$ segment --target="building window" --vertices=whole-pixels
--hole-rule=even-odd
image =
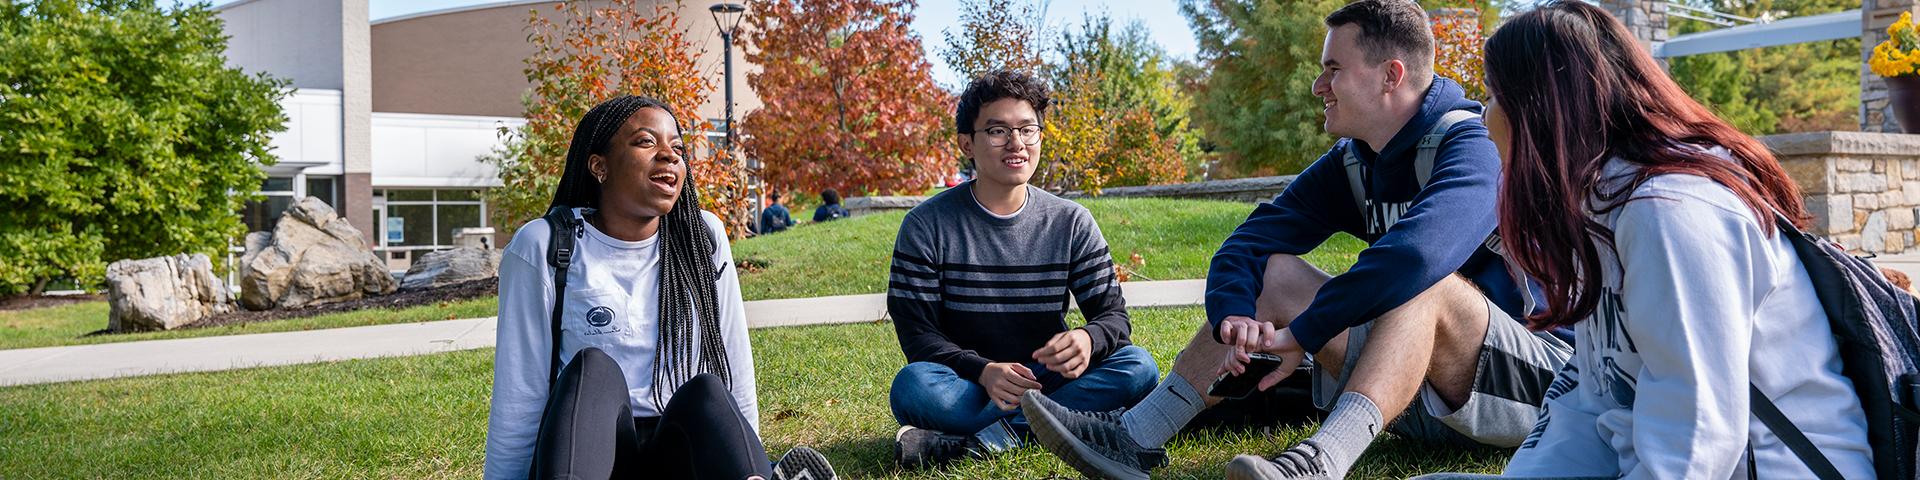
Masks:
[[[263,182],[260,193],[265,198],[248,202],[243,209],[243,221],[250,232],[271,230],[281,215],[294,203],[296,193],[294,190],[295,182],[293,177],[269,177]]]
[[[381,245],[392,247],[437,247],[454,245],[454,235],[460,228],[486,227],[486,209],[479,197],[479,189],[424,189],[410,190],[392,189],[382,191],[381,195],[385,198],[385,210],[376,229]]]
[[[337,211],[340,209],[338,183],[337,177],[327,176],[308,175],[305,179],[305,196],[316,197]]]

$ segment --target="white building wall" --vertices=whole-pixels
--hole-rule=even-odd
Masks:
[[[343,174],[341,114],[342,93],[336,90],[300,89],[293,92],[281,102],[288,119],[285,130],[271,135],[270,144],[279,163],[266,168],[270,174],[287,175],[298,173],[321,175],[338,175]]]
[[[250,73],[266,73],[275,77],[293,80],[293,87],[338,90],[343,89],[343,9],[338,1],[294,0],[243,0],[218,7],[218,14],[226,22],[225,32],[230,36],[226,53],[228,62]]]
[[[501,185],[497,171],[492,165],[479,161],[479,157],[490,153],[502,144],[499,133],[501,127],[517,127],[527,123],[521,118],[393,113],[376,113],[372,115],[373,186],[381,188],[411,187],[495,187]]]

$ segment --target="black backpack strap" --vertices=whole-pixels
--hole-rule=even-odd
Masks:
[[[1753,414],[1764,424],[1811,470],[1815,477],[1821,480],[1843,480],[1844,478],[1830,461],[1804,434],[1769,398],[1755,386],[1750,384],[1750,403]]]
[[[554,299],[552,308],[550,338],[551,350],[549,380],[557,379],[561,362],[561,323],[565,302],[566,283],[569,269],[574,257],[577,237],[582,227],[570,208],[562,206],[556,206],[549,210],[544,217],[550,229],[550,235],[547,258],[548,264],[553,269]]]

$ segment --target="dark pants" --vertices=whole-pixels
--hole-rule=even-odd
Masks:
[[[629,407],[629,393],[621,369],[611,357],[598,349],[588,348],[580,351],[561,373],[548,400],[536,444],[532,471],[535,479],[667,478],[674,479],[741,479],[756,475],[770,479],[774,477],[761,440],[739,410],[724,382],[713,374],[700,374],[677,389],[659,417],[634,418]]]

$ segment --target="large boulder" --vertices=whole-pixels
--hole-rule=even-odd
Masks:
[[[204,254],[182,255],[112,262],[106,270],[110,310],[109,331],[118,332],[173,329],[230,310],[228,289],[213,273],[210,259]]]
[[[300,307],[356,299],[364,296],[392,293],[397,286],[383,261],[371,251],[359,231],[317,197],[307,197],[294,204],[280,217],[271,233],[255,232],[246,237],[246,252],[240,261],[240,305],[251,310]]]
[[[412,264],[401,281],[400,289],[405,290],[413,290],[438,287],[497,276],[500,258],[497,252],[483,248],[462,247],[428,253]]]

